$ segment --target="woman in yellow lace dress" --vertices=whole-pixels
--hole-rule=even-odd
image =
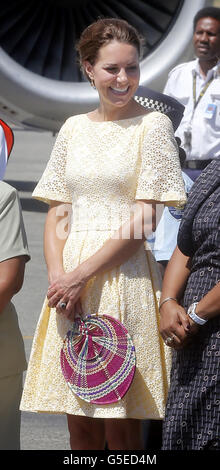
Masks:
[[[156,212],[156,202],[173,206],[185,203],[185,194],[177,148],[169,118],[157,112],[148,112],[132,99],[139,84],[139,62],[141,45],[137,32],[124,21],[115,19],[103,19],[93,24],[82,33],[78,48],[82,66],[87,77],[98,92],[100,101],[97,109],[89,113],[70,117],[61,128],[47,166],[32,196],[49,203],[45,229],[45,254],[50,285],[37,327],[33,343],[21,406],[22,410],[30,411],[68,414],[71,449],[102,449],[107,439],[109,449],[141,449],[140,424],[142,419],[163,419],[167,393],[170,367],[170,349],[165,346],[159,335],[157,301],[160,295],[160,278],[156,263],[150,251],[144,245],[145,238],[155,226]],[[82,315],[95,314],[108,314],[121,321],[127,328],[135,344],[137,362],[134,380],[127,394],[115,404],[101,406],[87,403],[73,394],[63,378],[60,363],[60,351],[63,339],[77,312]],[[70,229],[66,240],[63,234],[67,212],[71,209],[72,214]]]

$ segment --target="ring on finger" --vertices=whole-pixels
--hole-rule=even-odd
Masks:
[[[170,337],[167,337],[165,341],[165,343],[167,346],[171,344],[173,342],[174,338],[174,336]]]
[[[67,305],[67,303],[63,301],[64,302],[61,302],[59,303],[59,307],[63,310],[65,310]]]

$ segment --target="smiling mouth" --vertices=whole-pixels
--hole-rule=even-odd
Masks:
[[[126,94],[129,88],[129,86],[126,87],[118,89],[120,88],[118,88],[110,87],[113,92],[119,95],[121,95]]]

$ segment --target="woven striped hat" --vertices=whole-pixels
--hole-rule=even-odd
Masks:
[[[82,399],[88,402],[102,405],[116,402],[122,398],[129,388],[133,379],[135,370],[135,350],[131,338],[126,329],[118,320],[106,315],[100,316],[92,315],[83,320],[77,319],[74,323],[72,328],[65,336],[60,358],[61,362],[61,368],[65,379],[72,392]]]

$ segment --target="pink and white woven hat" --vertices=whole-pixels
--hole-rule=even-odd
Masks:
[[[135,349],[130,336],[126,328],[118,320],[106,315],[100,316],[92,315],[83,320],[78,319],[74,322],[73,327],[65,336],[60,358],[62,371],[65,379],[72,392],[82,399],[88,402],[101,405],[114,403],[121,399],[127,392],[133,379],[135,371]]]

